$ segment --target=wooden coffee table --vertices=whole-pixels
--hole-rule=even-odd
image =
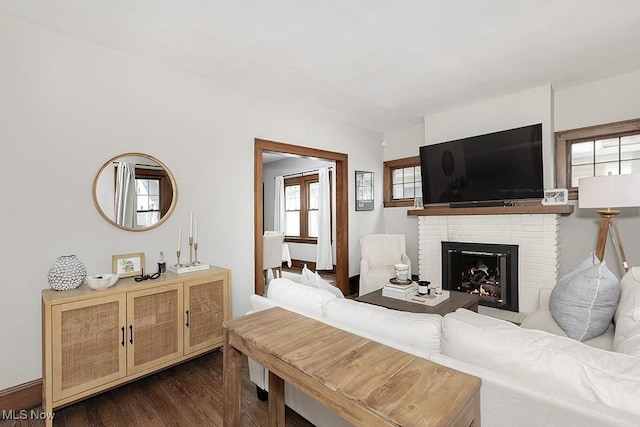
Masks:
[[[290,383],[357,426],[425,426],[480,427],[480,379],[339,329],[313,319],[276,307],[224,322],[224,427],[241,427],[242,352],[269,370],[268,426],[285,426],[284,382]]]
[[[392,298],[382,296],[382,289],[366,294],[356,298],[354,300],[393,309],[408,312],[421,313],[438,314],[444,316],[445,314],[453,312],[459,308],[464,308],[478,313],[478,296],[462,292],[450,291],[450,298],[435,306],[424,305],[403,300]]]

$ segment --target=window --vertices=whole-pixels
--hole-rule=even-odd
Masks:
[[[288,241],[307,242],[315,243],[318,236],[319,181],[319,174],[308,175],[295,177],[285,179],[285,196],[286,228],[285,235]]]
[[[413,206],[415,197],[422,197],[422,191],[420,157],[418,156],[400,159],[384,162],[384,174],[383,178],[384,192],[384,207]]]
[[[560,132],[556,132],[556,186],[560,188],[569,188],[569,199],[577,199],[578,193],[578,182],[580,178],[613,174],[621,174],[640,173],[640,119],[632,120]]]
[[[140,179],[136,178],[137,212],[136,224],[142,227],[146,227],[154,224],[160,220],[160,179]]]
[[[138,227],[146,227],[157,223],[167,212],[171,204],[173,193],[171,182],[165,170],[149,169],[136,167],[136,191],[137,201],[136,206],[137,214],[136,223]]]

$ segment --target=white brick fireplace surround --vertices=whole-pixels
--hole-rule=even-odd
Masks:
[[[519,272],[518,292],[519,296],[519,311],[523,313],[537,310],[538,289],[543,288],[550,288],[555,285],[559,272],[560,246],[559,228],[560,214],[508,214],[504,215],[471,215],[419,216],[419,234],[418,238],[419,254],[419,278],[442,284],[442,266],[441,241],[472,243],[508,244],[519,246],[518,268]]]

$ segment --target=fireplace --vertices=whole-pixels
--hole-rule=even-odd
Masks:
[[[480,305],[517,312],[519,311],[518,300],[518,245],[479,243],[467,243],[442,241],[442,289],[478,294]]]

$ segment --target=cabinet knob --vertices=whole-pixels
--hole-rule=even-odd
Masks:
[[[190,325],[190,315],[189,310],[186,310],[186,327],[189,327]]]
[[[124,325],[121,329],[122,335],[122,339],[121,344],[124,348],[125,344],[125,329]]]
[[[130,332],[130,341],[129,339],[130,344],[133,344],[133,326],[131,325],[129,326]]]

